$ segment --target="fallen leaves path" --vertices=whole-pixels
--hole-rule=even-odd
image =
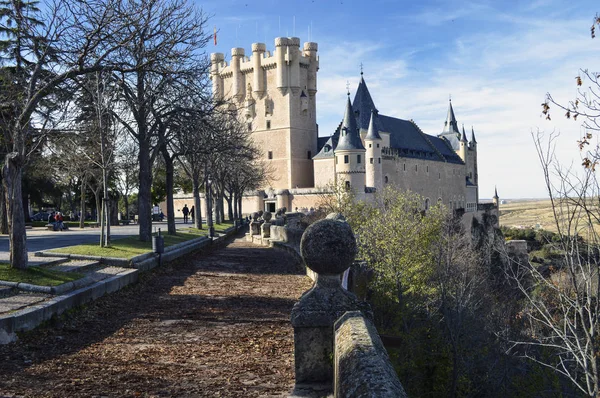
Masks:
[[[293,387],[293,332],[289,320],[292,305],[310,285],[308,278],[298,272],[290,255],[278,250],[259,247],[237,239],[224,248],[193,254],[143,275],[139,283],[88,305],[23,336],[15,343],[0,347],[0,397],[173,397],[266,397],[285,396]]]

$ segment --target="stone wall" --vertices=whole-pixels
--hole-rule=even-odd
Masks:
[[[391,397],[398,398],[407,396],[398,378],[376,329],[372,323],[360,311],[346,312],[346,314],[336,321],[335,327],[335,385],[334,389],[336,397]]]

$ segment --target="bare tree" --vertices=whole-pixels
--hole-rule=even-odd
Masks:
[[[119,16],[129,25],[129,38],[123,50],[119,54],[119,60],[133,71],[115,75],[123,93],[123,101],[130,113],[129,118],[119,118],[127,130],[135,139],[138,144],[139,182],[138,202],[139,220],[139,239],[148,242],[151,238],[151,204],[152,166],[163,144],[164,134],[160,135],[160,130],[166,131],[167,126],[164,119],[173,111],[173,100],[171,88],[175,82],[184,80],[191,76],[196,76],[205,63],[199,50],[205,46],[210,37],[204,30],[207,18],[201,11],[183,0],[131,0],[125,4]]]
[[[1,102],[9,107],[11,116],[5,134],[6,141],[11,143],[10,151],[6,156],[2,172],[6,193],[10,234],[11,267],[27,268],[27,249],[21,189],[22,171],[31,151],[31,142],[44,127],[40,125],[49,116],[41,112],[44,102],[56,94],[70,80],[79,76],[117,66],[110,63],[112,55],[131,37],[128,26],[139,15],[135,13],[125,22],[117,11],[122,9],[121,2],[114,0],[88,0],[84,2],[74,2],[55,0],[46,2],[38,9],[23,1],[4,1],[0,16],[1,26],[11,26],[1,32],[9,38],[0,49],[0,57],[11,70],[11,86],[17,89],[18,95],[4,96]],[[1,91],[5,94],[8,87],[4,86]]]
[[[599,322],[600,308],[599,296],[600,236],[597,227],[600,221],[600,185],[592,168],[583,168],[580,173],[562,167],[555,158],[553,145],[557,134],[550,134],[546,145],[544,135],[538,132],[534,138],[552,207],[557,235],[554,245],[560,256],[548,274],[528,263],[518,262],[506,268],[507,275],[518,289],[527,304],[520,315],[525,321],[525,330],[521,339],[515,339],[511,348],[512,352],[530,359],[564,376],[579,390],[590,397],[600,397],[599,363],[600,359],[600,326]]]

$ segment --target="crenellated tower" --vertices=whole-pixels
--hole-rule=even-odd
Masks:
[[[214,98],[227,101],[230,108],[237,109],[240,118],[261,151],[263,159],[273,172],[272,178],[269,184],[274,189],[285,189],[314,186],[314,177],[312,157],[317,153],[317,133],[316,112],[317,74],[319,67],[317,43],[307,42],[300,51],[300,39],[296,37],[277,37],[274,43],[275,49],[272,55],[264,43],[252,43],[252,56],[246,58],[244,48],[232,48],[230,65],[228,65],[222,53],[211,53],[211,75]]]

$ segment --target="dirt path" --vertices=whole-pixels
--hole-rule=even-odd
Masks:
[[[309,280],[295,269],[292,258],[286,253],[273,249],[261,248],[237,239],[225,248],[208,253],[198,253],[142,276],[140,283],[96,302],[49,325],[22,336],[17,343],[0,347],[0,397],[115,397],[120,396],[169,397],[173,396],[222,397],[258,397],[283,396],[290,391],[293,384],[293,332],[289,320],[292,305],[310,285]]]

